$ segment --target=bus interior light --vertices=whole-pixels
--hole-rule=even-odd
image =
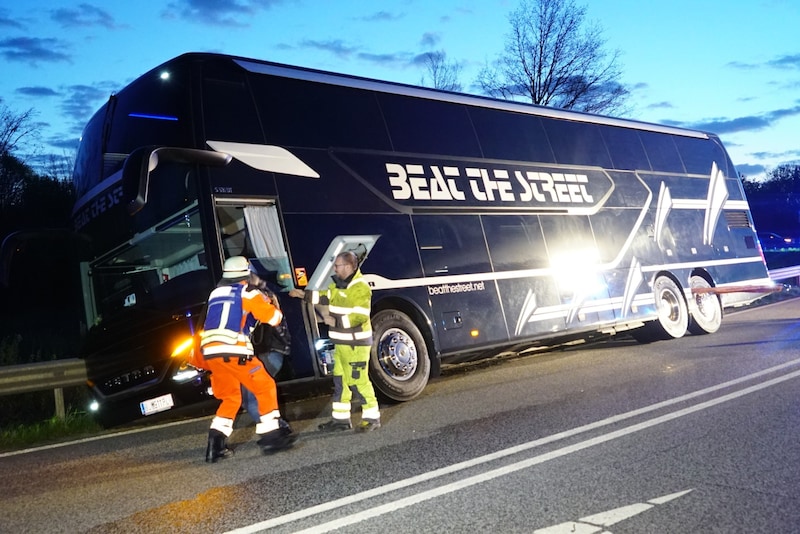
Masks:
[[[159,120],[168,121],[178,121],[178,118],[174,116],[158,115],[153,114],[139,113],[132,112],[127,115],[133,118],[139,118]]]

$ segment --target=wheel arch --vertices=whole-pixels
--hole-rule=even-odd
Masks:
[[[681,291],[680,292],[686,302],[685,292],[684,292],[686,287],[688,287],[688,278],[686,283],[682,282],[678,276],[674,272],[667,270],[661,270],[655,272],[651,278],[650,283],[650,287],[652,288],[658,278],[663,276],[671,279],[678,287]]]
[[[682,285],[689,286],[689,282],[693,276],[697,276],[701,277],[709,283],[711,287],[717,287],[713,278],[707,270],[703,268],[696,267],[690,272],[687,280],[685,284]]]

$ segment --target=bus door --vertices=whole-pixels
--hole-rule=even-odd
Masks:
[[[258,198],[218,198],[214,200],[217,227],[223,259],[240,255],[248,258],[255,270],[277,296],[291,336],[291,355],[278,376],[279,381],[315,376],[314,362],[310,355],[307,329],[300,300],[289,297],[288,292],[295,287],[279,212],[274,199]]]
[[[305,290],[316,291],[326,291],[330,283],[335,259],[338,254],[349,251],[354,253],[358,259],[359,269],[364,262],[377,241],[381,235],[339,235],[332,240],[316,267],[309,277]],[[331,374],[333,370],[333,362],[332,357],[333,345],[327,338],[327,327],[324,323],[325,310],[317,309],[312,304],[308,304],[306,314],[312,327],[320,373],[324,375]],[[369,279],[368,275],[364,278]]]

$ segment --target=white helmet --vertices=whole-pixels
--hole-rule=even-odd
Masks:
[[[250,265],[248,260],[242,256],[234,256],[225,260],[223,267],[223,272],[222,277],[225,279],[235,279],[247,277],[250,273]]]

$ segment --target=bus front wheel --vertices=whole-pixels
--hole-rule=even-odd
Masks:
[[[430,374],[430,361],[426,344],[420,331],[411,319],[405,314],[396,310],[384,310],[377,313],[372,319],[374,341],[370,358],[370,372],[374,387],[387,398],[396,401],[408,401],[419,395],[427,384]]]

